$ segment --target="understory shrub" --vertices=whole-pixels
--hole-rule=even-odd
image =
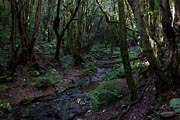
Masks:
[[[62,80],[62,76],[55,70],[57,69],[49,68],[45,74],[46,75],[40,76],[36,76],[32,77],[32,85],[37,88],[42,88],[47,87],[57,82],[60,82]]]
[[[121,96],[121,90],[120,83],[117,81],[103,81],[101,82],[100,82],[96,89],[93,90],[88,93],[89,97],[90,95],[91,101],[91,109],[93,112],[97,111],[98,108],[100,104],[105,103],[109,103],[113,101],[119,100]]]
[[[90,75],[91,72],[97,68],[93,62],[87,62],[83,63],[83,65],[84,69],[82,70],[81,71],[82,74],[85,75]]]
[[[106,81],[115,79],[120,78],[125,76],[125,74],[124,69],[122,64],[119,64],[121,65],[117,68],[113,68],[112,71],[104,74],[103,79],[104,80]]]
[[[12,107],[10,103],[4,100],[0,100],[0,111],[7,112],[9,112],[12,108]]]
[[[6,92],[4,91],[8,90],[9,87],[5,85],[0,85],[0,92]]]

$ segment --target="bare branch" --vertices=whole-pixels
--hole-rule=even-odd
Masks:
[[[111,23],[118,24],[120,23],[117,21],[110,21],[108,16],[101,6],[98,0],[96,0],[97,3],[100,9],[104,15],[107,23]]]

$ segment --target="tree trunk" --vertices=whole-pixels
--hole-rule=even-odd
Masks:
[[[58,31],[60,22],[59,12],[60,10],[60,6],[61,0],[58,0],[57,10],[56,11],[57,13],[55,18],[53,22],[53,29],[56,35],[57,43],[56,44],[55,59],[56,60],[60,63],[59,55],[60,51],[61,40],[60,35]]]
[[[149,61],[151,67],[155,69],[159,69],[160,68],[160,64],[159,59],[155,56],[154,51],[151,45],[151,42],[149,41],[149,37],[146,30],[145,23],[143,19],[143,15],[141,11],[141,9],[139,3],[141,1],[137,0],[128,0],[129,3],[131,7],[134,14],[135,19],[137,24],[137,26],[141,39],[140,44],[142,48],[144,53],[145,53],[145,57],[146,56],[148,61]]]
[[[26,24],[26,20],[24,16],[25,12],[24,7],[25,2],[24,4],[24,0],[20,0],[14,5],[16,5],[17,17],[18,27],[20,36],[21,44],[21,52],[19,56],[18,57],[18,62],[22,63],[26,63],[29,58],[28,55],[28,47],[29,49],[28,44],[29,40],[28,35]]]
[[[156,81],[155,86],[156,84],[157,94],[158,94],[165,91],[169,88],[168,81],[168,80],[164,74],[164,73],[161,68],[161,65],[159,60],[156,56],[150,42],[148,34],[146,28],[145,23],[144,21],[142,12],[139,3],[140,5],[140,0],[128,0],[129,3],[131,7],[134,14],[135,19],[137,24],[137,29],[138,27],[139,34],[141,38],[139,39],[141,39],[140,44],[145,55],[147,59],[150,64],[150,67],[154,70],[156,75],[157,75],[159,79]]]
[[[18,48],[16,48],[16,21],[17,23],[16,19],[16,15],[15,10],[16,12],[15,7],[15,2],[13,1],[11,1],[11,12],[12,22],[12,26],[11,37],[10,38],[12,46],[11,47],[11,59],[10,68],[9,68],[11,71],[11,76],[14,81],[15,77],[15,74],[14,74],[16,71],[17,57]]]
[[[60,49],[62,40],[66,31],[74,19],[74,17],[75,17],[80,5],[81,1],[82,0],[78,0],[78,3],[75,9],[73,14],[72,15],[70,19],[67,23],[63,28],[61,33],[58,32],[59,23],[60,19],[59,16],[60,4],[60,0],[58,0],[57,14],[54,20],[53,27],[55,33],[57,38],[56,48],[55,55],[55,59],[60,63],[58,64],[62,64],[60,62],[59,54],[60,56]]]
[[[176,87],[179,87],[180,82],[179,77],[180,77],[179,72],[179,66],[180,62],[179,64],[180,57],[179,48],[178,46],[180,38],[180,6],[179,8],[180,4],[180,1],[178,0],[174,0],[175,10],[175,17],[173,26],[175,33],[175,40],[174,40],[175,42],[173,44],[173,48],[172,63],[172,71],[173,69],[172,74],[173,78],[172,85]],[[175,79],[174,77],[175,75]]]
[[[29,47],[29,55],[32,60],[33,53],[35,52],[33,52],[35,44],[38,34],[39,30],[39,26],[41,18],[41,14],[42,0],[38,0],[38,4],[36,13],[35,17],[35,21],[34,30],[33,32],[31,41]]]
[[[78,9],[77,14],[78,19],[76,25],[77,23],[76,35],[76,39],[74,43],[74,47],[72,48],[74,48],[73,53],[74,64],[76,65],[80,65],[81,64],[83,60],[81,56],[81,36],[82,22],[82,7],[83,9],[82,5],[80,5],[80,9]],[[78,0],[76,0],[76,6],[78,6]]]
[[[172,81],[172,85],[177,85],[178,75],[179,62],[178,57],[178,46],[176,38],[176,34],[173,27],[172,26],[172,22],[173,20],[172,15],[170,9],[170,5],[169,0],[161,0],[160,3],[162,18],[162,22],[163,30],[166,36],[167,42],[168,44],[169,42],[170,56],[169,54],[170,60],[169,65]]]
[[[133,79],[132,74],[129,58],[127,43],[126,34],[126,24],[125,20],[126,20],[125,18],[124,1],[120,0],[118,0],[119,16],[119,30],[120,42],[121,54],[124,67],[127,81],[129,90],[131,94],[130,98],[132,102],[133,101],[137,100],[137,91],[135,83]]]

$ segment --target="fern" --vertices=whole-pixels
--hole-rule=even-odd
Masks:
[[[49,68],[45,75],[43,76],[33,77],[32,80],[32,85],[37,88],[41,88],[48,87],[48,86],[56,83],[57,82],[61,81],[62,77],[63,76],[60,76],[58,72],[54,69],[53,68]]]
[[[126,76],[125,75],[124,69],[122,64],[117,68],[113,68],[112,71],[104,74],[103,79],[104,80],[106,81],[116,79],[122,77]]]
[[[12,108],[11,104],[8,102],[4,100],[0,100],[0,110],[4,112],[9,112]]]
[[[121,95],[120,92],[121,94],[120,83],[117,81],[102,81],[104,82],[100,82],[96,89],[92,91],[91,90],[88,94],[91,99],[91,109],[93,112],[97,111],[97,108],[98,110],[100,104],[105,103],[109,103],[113,101],[115,101],[119,99],[120,99]]]
[[[4,91],[8,90],[9,87],[5,85],[0,85],[0,92],[6,92]]]

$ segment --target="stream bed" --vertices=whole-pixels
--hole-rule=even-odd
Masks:
[[[60,97],[50,101],[38,102],[36,102],[30,105],[18,105],[13,107],[12,113],[9,114],[3,117],[1,117],[1,119],[6,120],[72,120],[76,119],[76,115],[80,115],[86,112],[90,109],[90,100],[88,96],[83,92],[77,88],[72,88],[74,89],[70,89],[64,92]]]
[[[0,115],[1,120],[77,120],[79,116],[84,114],[89,110],[90,110],[91,105],[91,101],[85,91],[89,88],[93,88],[98,82],[102,80],[103,74],[112,70],[109,68],[97,68],[89,78],[87,81],[82,79],[81,81],[86,81],[82,85],[82,87],[76,86],[68,89],[64,91],[58,96],[55,98],[51,100],[41,101],[37,101],[27,105],[18,104],[14,106],[13,107],[10,113],[4,115]],[[97,60],[95,59],[93,62],[104,60],[103,56],[101,59]],[[84,91],[83,88],[88,88]]]

